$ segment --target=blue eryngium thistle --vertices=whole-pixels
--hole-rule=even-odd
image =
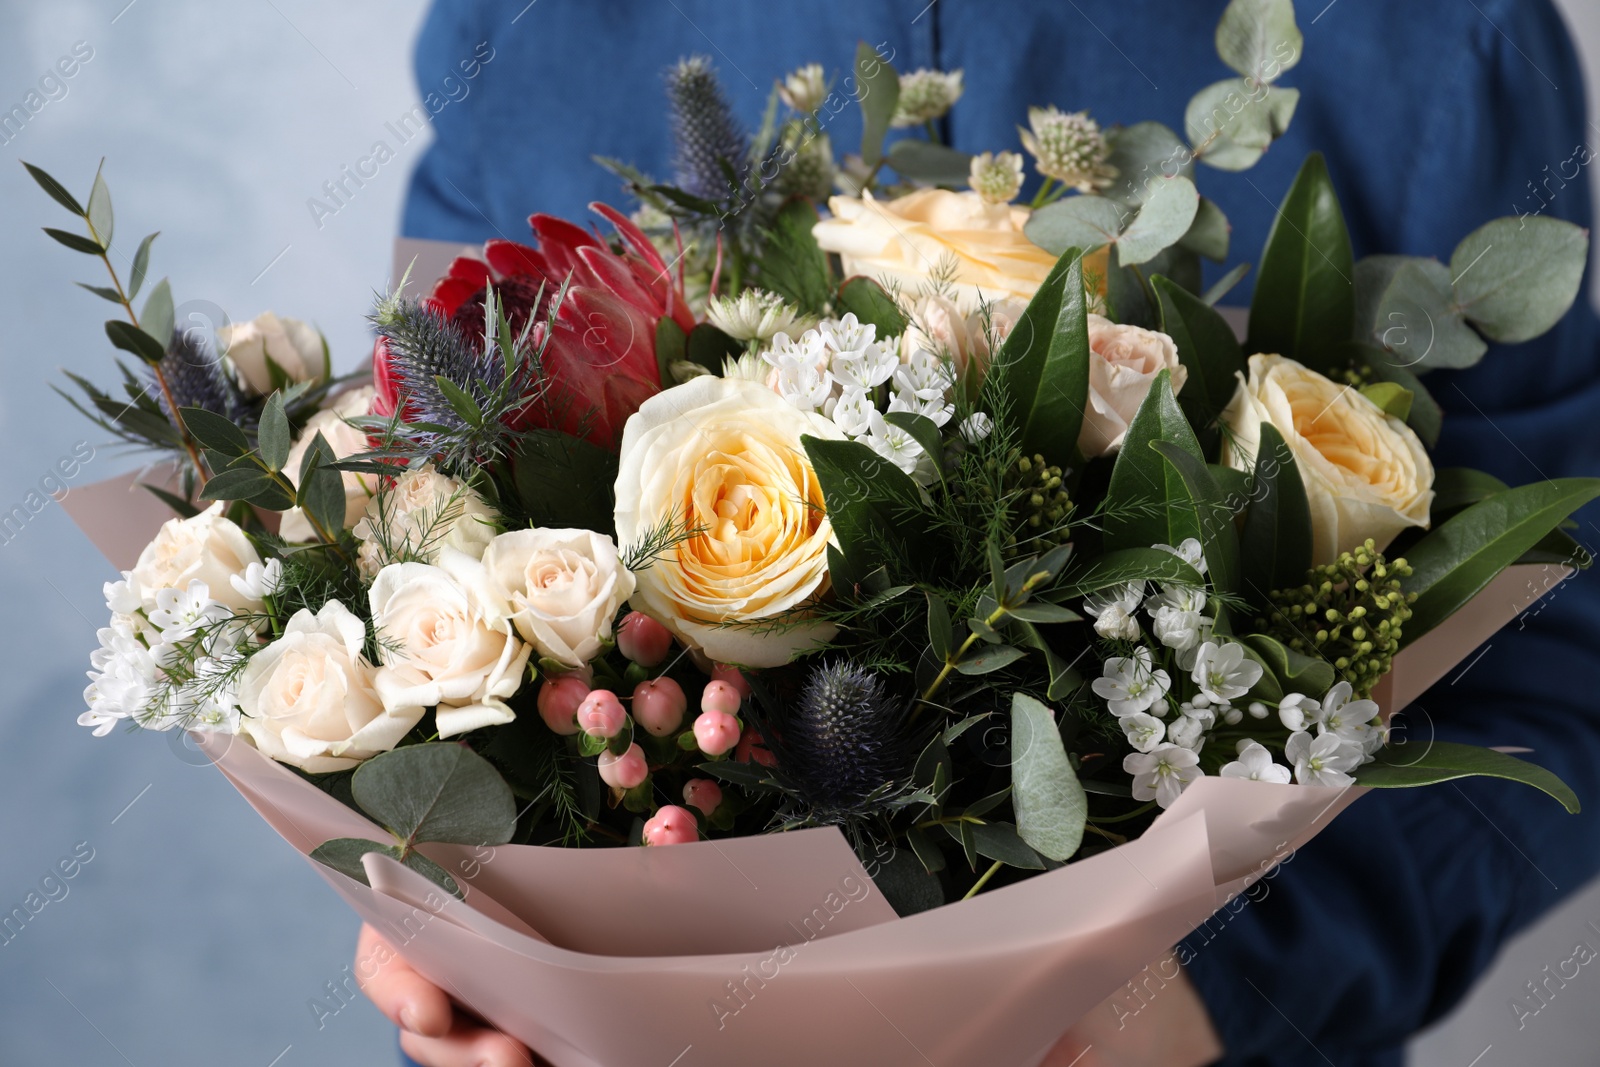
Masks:
[[[731,111],[708,57],[695,55],[680,61],[668,70],[666,77],[671,129],[675,143],[675,184],[686,191],[708,200],[719,201],[728,198],[747,168],[748,143]]]
[[[804,687],[783,723],[780,764],[787,785],[823,818],[829,813],[857,813],[875,793],[886,798],[896,793],[908,770],[909,757],[903,705],[892,697],[877,674],[841,660],[813,667]]]
[[[174,330],[159,368],[178,407],[197,407],[233,420],[237,419],[241,405],[240,395],[218,356],[195,331]],[[153,368],[149,373],[150,393],[157,398],[162,411],[170,417],[165,392],[157,383]]]

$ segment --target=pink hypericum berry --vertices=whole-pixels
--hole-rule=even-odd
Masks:
[[[544,680],[537,697],[537,705],[540,716],[554,732],[564,735],[576,734],[580,729],[576,721],[577,710],[590,692],[590,687],[583,679],[569,675]]]
[[[623,655],[631,661],[647,668],[654,668],[664,661],[671,650],[672,635],[659,621],[633,610],[625,616],[617,631],[617,645]]]
[[[648,762],[639,744],[631,744],[627,750],[619,755],[606,751],[598,756],[598,774],[607,785],[624,790],[632,789],[645,781],[649,775]]]
[[[687,805],[700,811],[709,817],[722,802],[723,793],[719,785],[710,779],[696,778],[688,781],[685,785],[683,791],[684,800]]]
[[[702,752],[713,757],[722,755],[733,749],[738,742],[740,734],[740,724],[733,715],[720,711],[711,710],[702,712],[694,721],[693,730],[698,746]]]
[[[614,693],[608,690],[594,690],[587,694],[577,709],[576,720],[579,727],[591,737],[609,739],[620,733],[627,719],[627,713]]]
[[[766,767],[776,766],[778,760],[765,746],[764,739],[754,727],[746,727],[742,734],[735,752],[734,759],[738,762],[746,763],[753,762]]]
[[[731,716],[737,713],[742,702],[741,694],[730,682],[714,679],[706,684],[701,697],[701,710],[707,712],[720,712]]]
[[[632,700],[632,713],[637,723],[653,736],[662,737],[673,733],[680,728],[687,709],[687,699],[679,684],[668,676],[656,679],[643,681],[634,690]]]
[[[685,808],[667,804],[661,808],[643,826],[643,840],[646,845],[655,846],[690,843],[699,839],[698,825],[693,814]]]
[[[722,664],[714,664],[711,676],[714,680],[727,682],[735,688],[743,698],[748,698],[752,691],[749,683],[738,668]]]

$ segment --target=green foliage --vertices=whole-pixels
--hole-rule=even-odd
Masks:
[[[841,316],[846,313],[854,313],[860,322],[874,325],[879,338],[899,337],[910,324],[895,300],[877,282],[863,276],[856,276],[845,280],[837,294],[837,313]]]
[[[1241,589],[1240,546],[1230,503],[1207,466],[1186,445],[1164,440],[1154,440],[1149,446],[1158,452],[1178,475],[1189,507],[1196,519],[1199,539],[1204,550],[1209,582],[1215,592],[1224,597],[1237,595]],[[1218,607],[1217,626],[1223,629],[1226,618],[1225,609]]]
[[[1189,423],[1171,392],[1169,371],[1160,371],[1130,424],[1115,463],[1105,497],[1104,544],[1108,550],[1142,548],[1157,544],[1179,545],[1185,538],[1200,536],[1200,521],[1192,507],[1187,506],[1189,495],[1179,471],[1151,448],[1154,443],[1171,442],[1203,465],[1204,459]]]
[[[1243,76],[1269,83],[1299,61],[1304,39],[1296,23],[1293,0],[1231,0],[1218,25],[1215,36],[1218,54],[1228,66]]]
[[[1436,740],[1388,746],[1378,753],[1375,761],[1353,772],[1358,784],[1370,788],[1407,788],[1478,776],[1494,777],[1533,786],[1557,800],[1572,814],[1580,813],[1581,805],[1575,792],[1551,772],[1533,763],[1490,749]]]
[[[1170,279],[1157,275],[1150,281],[1160,301],[1162,330],[1172,337],[1188,377],[1177,399],[1195,432],[1205,455],[1214,455],[1218,434],[1213,427],[1238,387],[1237,374],[1247,371],[1247,362],[1230,326],[1220,314]]]
[[[904,139],[892,144],[887,157],[887,164],[906,179],[926,184],[960,189],[965,187],[970,176],[972,158],[970,154],[924,140]]]
[[[909,545],[921,536],[914,519],[923,509],[923,492],[909,476],[862,443],[828,440],[807,436],[802,441],[823,492],[829,520],[846,560],[856,573],[864,574],[886,563],[911,559]]]
[[[816,208],[805,200],[796,198],[787,201],[778,212],[766,234],[765,244],[759,264],[759,280],[762,288],[777,294],[803,312],[813,315],[823,315],[834,288],[834,281],[828,259],[818,246],[812,231],[819,218]]]
[[[1354,319],[1353,264],[1350,239],[1323,157],[1315,152],[1305,162],[1277,214],[1264,249],[1250,313],[1249,350],[1276,353],[1298,361],[1324,374],[1332,371],[1342,344],[1351,338]]]
[[[1063,863],[1078,851],[1087,819],[1087,798],[1067,756],[1054,717],[1048,707],[1024,693],[1014,693],[1011,706],[1013,797],[1020,839],[1044,857]]]
[[[1589,256],[1589,236],[1586,230],[1563,220],[1541,216],[1494,219],[1467,236],[1452,253],[1450,268],[1454,300],[1466,317],[1491,340],[1506,343],[1520,343],[1542,335],[1555,325],[1576,299]]]
[[[1300,582],[1311,565],[1312,527],[1308,500],[1294,455],[1278,431],[1269,423],[1261,423],[1261,440],[1248,495],[1250,503],[1240,537],[1244,583],[1242,591],[1256,611],[1263,611],[1269,603],[1271,590],[1289,588]]]
[[[1220,170],[1241,171],[1254,166],[1275,140],[1286,132],[1298,104],[1299,91],[1291,88],[1281,88],[1240,77],[1227,79],[1209,85],[1192,97],[1185,111],[1185,131],[1194,147],[1194,157]]]
[[[869,168],[876,167],[883,158],[883,143],[898,102],[899,92],[899,78],[895,69],[864,41],[858,45],[855,59],[856,95],[861,107],[863,119],[863,129],[860,154],[863,162]]]
[[[613,530],[614,512],[613,490],[617,472],[617,455],[588,441],[550,428],[524,432],[510,459],[515,511],[536,528],[585,528],[608,534]]]
[[[1267,635],[1248,638],[1288,687],[1291,675],[1314,671],[1319,682],[1322,668],[1281,662],[1287,651],[1317,658],[1362,695],[1367,694],[1389,670],[1404,640],[1411,636],[1408,622],[1413,617],[1412,598],[1406,591],[1406,580],[1413,573],[1406,559],[1387,560],[1370,538],[1361,547],[1341,553],[1335,561],[1308,570],[1303,584],[1273,590],[1265,617],[1256,619]],[[1262,643],[1268,638],[1276,641],[1282,649]]]
[[[404,849],[400,846],[353,838],[337,838],[324,842],[311,852],[309,857],[363,884],[370,884],[362,860],[367,853],[378,853],[402,863],[459,899],[464,897],[460,887],[446,870],[420,853]]]

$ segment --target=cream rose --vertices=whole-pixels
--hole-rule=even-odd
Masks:
[[[366,634],[364,624],[339,601],[328,601],[316,615],[303,608],[290,619],[281,638],[251,656],[239,679],[238,692],[242,715],[240,728],[264,755],[315,774],[350,769],[366,759],[393,748],[420,720],[424,710],[420,705],[387,712],[374,690],[372,667],[361,656]]]
[[[325,380],[331,376],[331,367],[326,342],[314,327],[300,320],[266,312],[247,322],[227,325],[218,329],[217,334],[224,357],[243,386],[259,395],[266,395],[274,390],[273,364],[289,382]]]
[[[230,581],[235,576],[244,574],[251,563],[261,564],[260,556],[240,527],[222,515],[224,504],[220,501],[191,518],[168,520],[141,553],[129,577],[129,587],[139,590],[144,608],[154,607],[156,592],[167,589],[186,589],[192,580],[204,582],[212,599],[237,612],[255,611],[262,607],[262,600],[244,595]]]
[[[504,701],[519,689],[531,650],[514,634],[505,600],[493,589],[482,562],[449,548],[440,551],[438,564],[398,563],[380,570],[368,595],[382,662],[374,682],[383,707],[399,714],[412,707],[435,707],[439,737],[450,737],[483,727],[511,722],[516,717]]]
[[[908,317],[910,324],[902,336],[900,352],[903,360],[909,360],[917,350],[927,350],[951,358],[959,374],[965,374],[970,367],[980,382],[994,349],[1006,339],[1026,308],[1026,301],[1013,297],[1001,298],[964,315],[953,302],[941,296],[929,295],[916,302]]]
[[[635,578],[622,565],[614,542],[608,537],[583,529],[524,529],[495,536],[482,558],[494,590],[507,601],[516,631],[541,654],[571,668],[580,668],[600,654],[612,634],[615,615],[635,590]]]
[[[321,410],[309,418],[302,433],[292,446],[283,472],[298,488],[301,466],[306,452],[320,431],[337,458],[342,459],[367,451],[369,447],[367,434],[346,421],[368,415],[376,392],[372,387],[365,387],[342,394],[331,407]],[[363,514],[377,487],[377,479],[372,475],[342,470],[341,475],[346,504],[343,525],[347,528],[355,524]],[[288,542],[307,542],[317,540],[317,535],[301,508],[295,507],[283,513],[279,534]]]
[[[1161,369],[1169,370],[1173,395],[1179,393],[1187,380],[1187,369],[1180,363],[1176,346],[1167,334],[1114,322],[1094,313],[1087,317],[1090,346],[1090,377],[1086,408],[1078,442],[1080,451],[1089,458],[1118,452],[1128,428]]]
[[[889,201],[879,201],[866,191],[861,198],[834,196],[828,201],[832,217],[816,224],[813,232],[821,249],[840,254],[845,274],[861,274],[912,292],[924,288],[935,272],[954,266],[950,289],[963,315],[976,311],[982,298],[994,302],[1013,297],[1025,301],[1033,296],[1057,259],[1022,235],[1029,209],[1015,205],[987,203],[977,192],[923,189]]]
[[[834,635],[832,624],[796,622],[791,613],[828,589],[827,547],[832,537],[821,491],[800,441],[803,434],[837,441],[844,435],[829,419],[802,412],[759,383],[703,376],[648,399],[625,425],[616,490],[616,529],[622,545],[637,545],[666,524],[701,532],[673,546],[639,572],[631,606],[663,623],[688,646],[717,662],[753,667],[779,666]]]
[[[368,500],[361,519],[354,524],[353,533],[361,541],[357,561],[362,576],[370,579],[389,563],[408,561],[434,563],[441,549],[448,547],[478,559],[495,536],[500,516],[476,491],[434,469],[431,463],[405,471],[393,484]]]
[[[1371,537],[1381,550],[1406,526],[1427,526],[1432,500],[1433,466],[1418,437],[1400,420],[1388,415],[1360,393],[1282,356],[1257,354],[1249,358],[1249,372],[1221,416],[1227,428],[1221,457],[1226,464],[1240,470],[1253,469],[1263,421],[1277,428],[1292,451],[1306,489],[1313,526],[1313,563],[1323,565]]]

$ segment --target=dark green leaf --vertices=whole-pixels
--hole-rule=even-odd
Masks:
[[[1231,227],[1225,215],[1214,201],[1201,197],[1198,202],[1197,210],[1190,228],[1178,242],[1184,247],[1215,262],[1223,262],[1227,257],[1230,244]]]
[[[142,483],[141,486],[169,506],[179,518],[190,518],[199,513],[199,509],[187,500],[160,487]]]
[[[899,916],[905,917],[941,906],[945,902],[938,878],[928,872],[917,855],[908,849],[896,849],[888,860],[878,865],[870,872],[874,883]]]
[[[1203,454],[1185,416],[1170,390],[1170,372],[1163,370],[1156,377],[1128,429],[1114,465],[1106,496],[1107,513],[1104,520],[1104,545],[1109,550],[1143,548],[1158,544],[1179,545],[1186,538],[1200,536],[1200,524],[1179,471],[1150,449],[1153,442],[1173,442],[1203,467]]]
[[[219,452],[230,457],[241,457],[251,450],[250,442],[243,431],[231,420],[203,408],[185,407],[180,409],[180,416],[191,437],[204,448]]]
[[[114,288],[97,286],[77,281],[76,285],[112,303],[121,304],[122,296]]]
[[[475,845],[498,845],[510,841],[516,827],[516,808],[511,791],[490,763],[464,744],[429,743],[406,746],[371,758],[358,767],[351,781],[353,796],[362,809],[403,842],[444,842]]]
[[[972,156],[949,147],[917,139],[904,139],[892,144],[888,154],[888,165],[906,179],[924,184],[962,188],[966,186],[970,176]]]
[[[759,265],[761,287],[779,295],[802,311],[814,315],[822,314],[833,292],[833,280],[828,260],[817,244],[812,231],[819,218],[816,208],[805,200],[796,198],[784,203],[770,227]]]
[[[740,356],[744,349],[739,342],[710,323],[700,323],[689,333],[686,344],[685,355],[689,362],[705,368],[713,375],[721,376],[727,358]]]
[[[140,327],[163,347],[169,345],[172,339],[174,320],[174,308],[170,287],[166,279],[162,279],[151,290],[140,316]]]
[[[962,675],[978,676],[994,672],[1022,658],[1025,654],[1019,649],[1006,645],[988,645],[975,647],[954,666]]]
[[[225,470],[209,478],[201,492],[202,499],[213,500],[231,500],[250,499],[273,484],[271,477],[259,467],[253,467]]]
[[[906,473],[859,442],[828,440],[806,436],[801,438],[823,492],[828,517],[840,546],[853,568],[863,573],[904,555],[902,550],[914,541],[926,543],[925,530],[915,517],[922,512],[922,491]]]
[[[260,416],[258,432],[258,445],[262,461],[275,472],[281,470],[288,459],[292,443],[290,424],[284,409],[283,394],[276,391],[267,401]]]
[[[1187,381],[1176,399],[1199,436],[1213,438],[1217,435],[1211,428],[1239,387],[1237,375],[1247,370],[1247,362],[1230,326],[1218,312],[1171,280],[1159,275],[1150,280],[1161,304],[1162,328],[1174,341],[1181,362],[1187,370]],[[1202,453],[1210,453],[1210,449],[1202,447]]]
[[[44,232],[58,242],[72,250],[91,255],[99,255],[103,254],[103,249],[92,240],[57,228],[45,227]]]
[[[1053,624],[1077,621],[1082,617],[1077,613],[1054,604],[1040,601],[1036,601],[1007,608],[1007,615],[1016,619],[1034,623]]]
[[[1001,789],[970,804],[965,807],[962,814],[974,818],[980,818],[986,815],[1010,798],[1012,788],[1008,785]]]
[[[340,838],[327,841],[312,851],[310,858],[330,867],[365,885],[370,884],[361,858],[369,853],[379,853],[400,861],[456,897],[464,899],[462,891],[448,872],[428,858],[416,852],[403,853],[401,848],[392,844],[387,845],[365,839]]]
[[[1470,468],[1458,467],[1436,468],[1433,490],[1435,494],[1430,513],[1431,522],[1437,525],[1454,513],[1468,506],[1509,488],[1507,484],[1490,474]]]
[[[1284,645],[1275,638],[1261,634],[1249,634],[1241,640],[1280,683],[1285,692],[1296,692],[1320,699],[1336,681],[1335,668],[1323,658],[1308,656]]]
[[[1097,557],[1083,570],[1071,573],[1054,594],[1061,599],[1076,599],[1104,589],[1134,581],[1147,581],[1182,584],[1200,589],[1205,584],[1202,576],[1179,557],[1164,550],[1148,547],[1138,547],[1109,552]]]
[[[701,763],[697,766],[698,770],[729,783],[751,791],[763,793],[775,793],[779,791],[779,787],[770,770],[755,762],[743,763],[730,760],[719,760]]]
[[[1065,863],[1079,848],[1087,818],[1087,802],[1084,790],[1072,768],[1050,708],[1024,693],[1014,693],[1012,700],[1012,747],[1013,799],[1020,839],[1047,858]]]
[[[935,874],[945,868],[946,864],[943,852],[923,830],[913,826],[906,831],[907,842],[918,859],[929,874]]]
[[[1043,454],[1049,462],[1067,465],[1075,451],[1087,400],[1089,369],[1089,344],[1081,257],[1071,248],[1060,257],[993,358],[983,385],[979,408],[989,411],[1005,411],[1020,431],[1020,444],[1025,454]]]
[[[1308,157],[1277,214],[1264,249],[1251,308],[1249,330],[1251,351],[1278,353],[1324,373],[1331,371],[1340,345],[1351,337],[1354,317],[1353,263],[1350,237],[1322,155],[1314,153]]]
[[[1241,585],[1239,540],[1230,506],[1213,476],[1204,463],[1179,444],[1169,441],[1151,441],[1150,446],[1162,455],[1180,476],[1198,521],[1198,536],[1204,550],[1209,582],[1214,590],[1222,595],[1239,594]],[[1224,618],[1223,609],[1219,607],[1218,622],[1220,628]]]
[[[1418,594],[1412,617],[1404,626],[1404,642],[1411,643],[1465,605],[1496,576],[1582,506],[1600,496],[1600,478],[1562,478],[1521,486],[1496,494],[1466,508],[1430,532],[1408,550],[1405,557],[1413,569],[1412,577],[1403,580],[1403,589]]]
[[[137,248],[133,258],[129,279],[128,298],[130,302],[139,292],[147,273],[151,246],[155,238],[159,235],[159,231],[148,235],[142,240]]]
[[[875,167],[883,156],[883,143],[898,102],[900,80],[894,68],[863,41],[858,46],[855,62],[856,92],[863,113],[863,130],[860,156],[867,168]]]
[[[947,606],[940,594],[930,591],[925,594],[927,602],[927,620],[930,646],[936,659],[942,662],[947,660],[954,647],[952,626]]]
[[[1021,839],[1016,828],[1006,823],[969,824],[977,853],[986,858],[1020,869],[1043,870],[1045,865],[1036,852]]]
[[[1065,700],[1082,685],[1082,677],[1072,664],[1065,660],[1054,651],[1038,626],[1031,622],[1018,619],[1015,625],[1023,635],[1025,643],[1041,653],[1046,661],[1047,681],[1046,697],[1051,700]]]
[[[1563,317],[1578,295],[1589,252],[1589,233],[1568,221],[1534,214],[1528,217],[1495,219],[1464,238],[1452,254],[1450,267],[1456,304],[1488,338],[1504,343],[1522,343],[1544,334]]]
[[[1371,345],[1357,343],[1353,344],[1353,358],[1369,367],[1375,381],[1394,382],[1412,393],[1412,403],[1406,422],[1428,448],[1433,449],[1437,444],[1442,427],[1443,411],[1419,377],[1407,368],[1395,365],[1385,351]]]
[[[102,249],[109,249],[112,243],[114,224],[113,212],[109,191],[101,173],[97,171],[87,206],[87,218],[93,237]]]
[[[511,458],[513,481],[522,510],[536,528],[584,528],[608,534],[614,529],[614,506],[613,489],[617,472],[618,455],[585,440],[549,428],[525,432]]]
[[[1311,564],[1312,526],[1308,500],[1294,454],[1275,427],[1264,421],[1260,427],[1260,442],[1249,493],[1249,507],[1239,539],[1244,580],[1242,592],[1259,613],[1270,607],[1269,592],[1301,585]]]
[[[1582,809],[1578,797],[1558,776],[1543,767],[1492,749],[1434,740],[1388,747],[1378,752],[1375,761],[1358,769],[1353,775],[1361,786],[1373,788],[1406,788],[1477,776],[1494,777],[1522,783],[1541,790],[1560,802],[1570,813],[1577,814]]]
[[[838,292],[838,302],[840,314],[847,312],[854,313],[858,321],[875,325],[878,339],[900,336],[908,326],[908,321],[893,298],[875,281],[862,275],[845,279]]]
[[[913,412],[901,411],[885,414],[885,421],[903,430],[911,436],[930,458],[942,477],[943,465],[943,439],[939,428],[929,417]]]
[[[434,380],[440,391],[455,412],[459,416],[469,425],[475,427],[481,426],[484,420],[484,415],[477,401],[465,390],[450,379],[442,375],[435,375]]]
[[[41,168],[23,161],[23,165],[39,186],[59,204],[79,217],[87,216],[85,210],[63,185]]]

